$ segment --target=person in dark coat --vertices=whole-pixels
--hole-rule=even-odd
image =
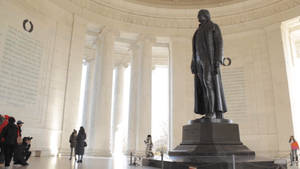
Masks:
[[[76,145],[75,152],[78,157],[78,163],[82,163],[83,156],[84,154],[84,150],[87,145],[85,141],[86,139],[86,135],[85,131],[83,127],[80,127],[80,129],[78,133],[76,141]]]
[[[5,128],[4,126],[2,133],[0,134],[0,138],[4,138],[4,147],[5,161],[5,165],[7,168],[10,164],[11,160],[13,156],[14,150],[17,144],[18,130],[18,128],[16,124],[15,125],[15,121],[14,117],[10,117],[8,121],[10,121],[9,122]]]
[[[29,158],[31,154],[31,151],[28,150],[30,150],[31,142],[32,137],[24,137],[22,143],[16,146],[14,154],[14,164],[20,164],[24,166],[28,165],[27,161]]]
[[[217,118],[222,119],[224,114],[227,110],[221,78],[220,70],[220,66],[223,62],[223,42],[221,32],[219,26],[211,21],[209,11],[207,10],[200,10],[198,14],[198,19],[200,23],[198,28],[195,32],[193,38],[193,56],[191,66],[191,70],[194,75],[195,91],[195,103],[194,112],[197,114],[205,115],[205,118]]]
[[[76,141],[77,137],[77,130],[76,132],[75,128],[70,136],[69,140],[71,151],[69,160],[70,159],[71,160],[73,155],[73,151],[76,146],[77,139]],[[75,156],[75,161],[76,159],[76,154]]]

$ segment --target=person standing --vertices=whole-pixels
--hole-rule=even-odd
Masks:
[[[23,140],[22,139],[22,125],[25,123],[20,120],[17,121],[17,126],[18,128],[17,133],[18,137],[17,138],[17,144],[22,144]]]
[[[77,130],[76,132],[75,128],[70,136],[69,140],[71,151],[69,160],[71,160],[73,155],[73,150],[75,149],[77,140],[76,141],[77,137]],[[76,159],[76,154],[75,156],[75,161]],[[75,155],[75,152],[74,153]]]
[[[5,160],[4,151],[4,138],[0,138],[0,164],[3,164]],[[2,116],[1,114],[0,118],[1,118],[0,130],[0,134],[2,133],[3,129],[7,126],[9,118],[9,116],[7,115]]]
[[[295,161],[297,162],[296,165],[298,162],[298,156],[297,151],[299,148],[299,146],[297,142],[294,137],[295,136],[291,136],[289,140],[289,142],[291,145],[291,166]]]
[[[84,154],[84,150],[87,145],[85,141],[86,139],[86,135],[85,131],[83,127],[80,127],[80,129],[78,133],[76,141],[75,152],[78,157],[78,161],[76,162],[81,163],[82,163],[83,156]]]
[[[149,157],[153,157],[154,155],[152,151],[153,143],[152,144],[152,139],[151,135],[148,135],[146,140],[144,140],[144,142],[146,145],[146,149],[145,154],[147,158]]]
[[[23,124],[25,123],[20,120],[17,121],[18,133],[18,137],[22,137],[22,129],[21,129]]]
[[[18,130],[18,128],[16,124],[15,123],[15,119],[14,117],[10,117],[8,121],[10,121],[9,122],[6,127],[4,127],[2,132],[0,136],[1,139],[4,138],[4,145],[5,163],[5,167],[6,167],[10,166],[10,162],[11,162],[13,156],[14,150],[17,144]]]

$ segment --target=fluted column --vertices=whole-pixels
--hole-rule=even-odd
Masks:
[[[97,40],[97,50],[95,68],[95,76],[94,91],[92,111],[92,120],[90,130],[91,144],[92,150],[91,154],[105,156],[111,156],[110,128],[111,130],[111,112],[112,90],[113,64],[112,50],[114,45],[115,33],[107,29],[102,31]]]
[[[120,63],[118,63],[115,67],[115,79],[114,94],[113,98],[114,102],[113,111],[113,123],[112,127],[113,139],[113,152],[122,152],[123,148],[123,142],[117,142],[121,140],[119,139],[124,139],[125,135],[124,134],[125,126],[122,126],[123,122],[122,119],[124,119],[124,112],[123,108],[124,88],[124,72],[127,65]]]
[[[151,134],[151,95],[152,61],[152,47],[153,39],[150,37],[142,37],[132,48],[132,53],[133,55],[131,63],[131,76],[130,97],[129,120],[128,127],[129,125],[128,142],[128,152],[144,152],[145,147],[144,140],[148,134]]]

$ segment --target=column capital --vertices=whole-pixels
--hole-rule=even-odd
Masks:
[[[137,43],[140,42],[146,42],[155,43],[156,39],[154,35],[148,34],[140,34],[137,39]]]
[[[130,56],[124,55],[116,55],[114,56],[115,60],[114,63],[114,67],[122,67],[127,68],[129,65],[131,58]]]
[[[101,29],[101,30],[98,35],[98,39],[100,39],[105,36],[110,35],[114,38],[120,36],[120,31],[114,28],[109,27],[105,26]]]
[[[125,60],[118,61],[114,63],[114,67],[120,67],[127,68],[129,66],[130,60],[123,59]]]
[[[135,42],[131,44],[130,49],[130,50],[134,51],[140,49],[147,43],[149,45],[153,45],[151,44],[155,43],[156,40],[154,35],[146,34],[140,34]]]

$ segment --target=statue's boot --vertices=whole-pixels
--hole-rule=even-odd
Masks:
[[[221,113],[216,113],[216,118],[219,119],[223,119],[224,117],[223,118],[223,113],[219,112]]]
[[[208,119],[212,119],[215,118],[215,114],[213,113],[207,113],[204,118]]]

